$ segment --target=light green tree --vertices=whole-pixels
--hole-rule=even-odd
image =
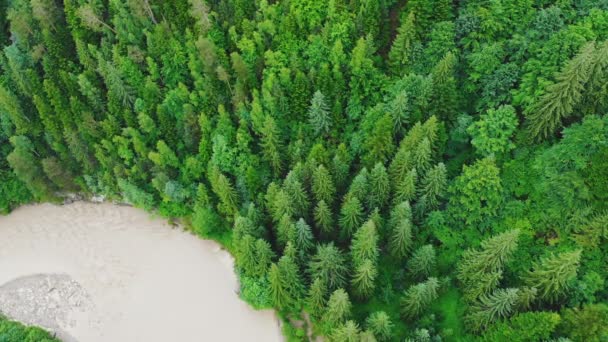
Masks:
[[[571,252],[564,252],[557,254],[553,254],[541,259],[525,277],[526,284],[531,287],[536,288],[540,299],[547,300],[553,302],[563,295],[565,291],[569,289],[570,285],[569,282],[576,277],[581,257],[582,250],[576,250]]]
[[[405,291],[401,298],[401,313],[405,318],[410,319],[414,318],[419,315],[438,297],[439,283],[438,279],[431,276],[427,281],[413,285]]]
[[[325,134],[329,132],[331,125],[331,114],[326,103],[325,96],[318,89],[314,94],[311,102],[308,114],[309,116],[309,121],[314,130],[317,135],[321,134]]]

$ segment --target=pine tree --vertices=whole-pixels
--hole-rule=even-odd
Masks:
[[[292,218],[295,211],[293,205],[294,204],[289,195],[284,189],[278,189],[273,195],[269,204],[271,215],[274,221],[278,221],[285,215]]]
[[[328,171],[323,165],[319,165],[312,175],[312,190],[315,198],[318,202],[322,200],[326,202],[330,208],[333,204],[336,190],[331,177]]]
[[[377,207],[382,209],[388,200],[390,192],[390,187],[389,178],[386,169],[383,164],[377,162],[370,174],[369,182],[370,186],[370,192],[368,196],[369,204],[369,208],[373,208]]]
[[[340,288],[334,291],[331,295],[329,299],[327,304],[327,308],[323,318],[323,321],[331,326],[335,326],[343,322],[350,316],[351,312],[352,305],[350,301],[349,297],[347,293],[344,289]]]
[[[426,245],[421,247],[413,253],[412,257],[408,261],[407,268],[415,277],[420,278],[424,278],[429,276],[432,272],[435,266],[436,262],[435,250],[432,245]]]
[[[276,232],[277,242],[279,242],[280,246],[284,246],[288,242],[290,237],[295,235],[295,225],[290,215],[285,214],[279,221],[276,227]]]
[[[484,283],[494,283],[495,276],[487,279],[487,275],[501,271],[504,264],[516,249],[518,244],[519,230],[514,229],[484,240],[481,244],[481,250],[470,249],[464,252],[461,262],[457,265],[457,277],[465,286],[465,288],[476,288],[478,283],[484,280]]]
[[[429,168],[431,164],[432,158],[432,146],[430,140],[427,138],[423,138],[419,144],[418,144],[413,152],[413,161],[417,171],[420,174],[424,174]]]
[[[292,299],[289,292],[286,288],[283,280],[281,274],[280,270],[277,264],[273,263],[270,267],[268,274],[270,292],[272,300],[273,306],[278,308],[281,310],[285,309],[289,304],[293,302],[293,297]]]
[[[282,280],[284,289],[288,292],[291,299],[292,299],[287,305],[291,308],[296,308],[299,304],[304,293],[304,286],[300,275],[300,271],[294,259],[289,254],[284,254],[279,260],[277,264],[280,272],[281,282]]]
[[[366,259],[357,263],[354,270],[354,274],[351,283],[352,287],[356,295],[361,298],[368,298],[373,292],[375,288],[375,282],[377,275],[377,270],[374,262],[370,259]]]
[[[358,198],[354,196],[347,195],[340,211],[340,215],[339,222],[341,230],[343,237],[348,238],[353,234],[356,229],[360,226],[363,220],[363,208]]]
[[[255,275],[257,270],[256,247],[256,241],[254,237],[247,234],[238,240],[237,249],[237,263],[241,268],[246,276],[251,276]]]
[[[371,331],[362,331],[359,335],[359,341],[362,342],[376,342],[378,341],[374,335]]]
[[[445,166],[443,163],[439,163],[429,170],[422,181],[421,188],[418,192],[420,199],[418,203],[426,211],[436,209],[439,205],[439,200],[443,197],[447,187],[447,171]]]
[[[320,318],[325,308],[327,291],[326,286],[320,278],[316,278],[312,283],[309,289],[306,304],[308,312],[315,318]]]
[[[330,337],[330,341],[343,342],[360,342],[359,328],[356,322],[352,320],[349,320],[344,323],[336,327],[333,331]]]
[[[526,284],[537,289],[540,299],[548,300],[549,302],[553,302],[559,298],[570,286],[569,282],[576,277],[581,257],[582,251],[577,250],[570,252],[563,252],[556,255],[552,254],[542,259],[534,265],[533,270],[529,272],[525,278]]]
[[[301,217],[295,224],[295,228],[294,232],[295,236],[289,238],[293,242],[295,247],[298,251],[299,256],[299,260],[305,260],[307,256],[311,250],[314,246],[314,237],[310,227]]]
[[[317,204],[314,211],[314,217],[316,226],[326,235],[331,234],[333,227],[333,221],[332,214],[330,209],[325,202],[326,201],[321,200]]]
[[[395,194],[394,197],[395,202],[411,201],[415,199],[416,194],[416,190],[418,177],[418,174],[415,168],[413,168],[407,172],[400,182],[396,184]]]
[[[592,41],[583,46],[578,54],[568,62],[556,77],[556,82],[547,88],[544,95],[535,103],[526,110],[527,116],[527,133],[530,138],[536,140],[542,140],[547,138],[562,126],[562,121],[572,115],[574,109],[583,97],[585,85],[589,80],[591,73],[591,67],[593,59],[594,45]]]
[[[398,29],[396,38],[394,40],[389,53],[389,64],[393,73],[396,75],[404,75],[408,70],[412,62],[412,48],[414,43],[418,40],[416,32],[414,11],[409,13],[405,20]]]
[[[475,331],[479,331],[485,328],[491,323],[499,319],[508,317],[515,311],[517,303],[519,299],[519,289],[509,288],[507,289],[499,289],[495,291],[490,295],[481,297],[478,302],[471,307],[471,312],[467,315],[466,320],[471,330]]]
[[[264,158],[269,162],[274,172],[278,175],[282,169],[281,144],[280,132],[273,117],[267,114],[260,134],[262,135],[260,145],[261,145]]]
[[[406,291],[404,293],[401,299],[401,312],[404,317],[409,319],[414,318],[422,313],[438,296],[439,282],[436,278],[431,277],[425,282],[413,285]]]
[[[379,254],[378,241],[378,237],[376,225],[373,220],[369,220],[360,227],[354,235],[351,246],[351,253],[353,262],[356,266],[366,260],[370,260],[375,263],[377,261]]]
[[[457,110],[457,96],[456,81],[454,75],[454,70],[456,63],[456,57],[452,52],[448,52],[437,64],[434,68],[431,73],[433,84],[433,94],[431,101],[432,114],[448,122],[454,121]]]
[[[217,195],[221,202],[218,206],[218,210],[226,215],[231,216],[238,211],[238,196],[231,183],[230,180],[215,167],[212,167],[209,173],[209,179],[213,192]]]
[[[367,168],[363,167],[355,177],[352,181],[347,196],[354,197],[358,198],[360,200],[366,198],[369,193],[369,173]]]
[[[297,178],[293,171],[290,171],[285,180],[284,187],[290,198],[294,209],[295,216],[306,217],[310,206],[309,198],[302,184]]]
[[[389,250],[392,255],[397,258],[403,259],[407,254],[412,245],[412,224],[410,219],[406,219],[408,220],[403,220],[397,223],[392,227],[392,231],[389,240]]]
[[[321,93],[322,92],[318,90],[314,93],[309,110],[309,121],[314,130],[316,135],[328,133],[332,124],[331,121],[331,115],[329,111],[328,107],[325,101],[325,96]]]
[[[319,278],[325,283],[329,291],[334,290],[345,285],[348,274],[348,268],[344,257],[342,253],[333,243],[328,243],[330,244],[318,245],[316,254],[311,258],[310,265],[310,269],[311,279]]]
[[[260,277],[266,274],[274,256],[271,245],[267,241],[263,239],[259,238],[256,242],[255,247],[255,260],[256,264],[255,269],[255,274]]]
[[[365,325],[367,329],[373,333],[376,338],[380,341],[386,341],[390,340],[393,335],[393,329],[394,325],[391,320],[389,315],[383,311],[376,311],[371,314],[366,320]]]

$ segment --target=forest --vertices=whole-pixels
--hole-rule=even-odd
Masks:
[[[60,200],[65,194],[101,195],[110,200],[124,201],[185,224],[198,235],[220,241],[235,256],[242,298],[257,308],[274,308],[280,313],[288,341],[305,341],[317,335],[329,341],[608,341],[608,116],[608,1],[602,0],[67,0],[8,0],[0,3],[0,211],[5,214],[23,203]]]

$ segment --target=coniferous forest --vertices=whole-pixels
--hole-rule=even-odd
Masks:
[[[608,3],[604,0],[171,0],[10,0],[0,3],[0,211],[6,213],[23,203],[58,200],[70,192],[122,201],[183,222],[198,235],[220,241],[236,258],[242,298],[257,308],[276,308],[284,319],[284,332],[291,341],[303,341],[315,335],[330,341],[608,341],[608,116]]]

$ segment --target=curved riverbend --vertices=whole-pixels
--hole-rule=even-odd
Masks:
[[[272,311],[254,311],[236,295],[237,281],[231,256],[214,242],[200,239],[178,228],[171,227],[163,220],[151,218],[149,214],[139,209],[123,206],[77,202],[62,206],[47,204],[25,206],[0,219],[0,312],[28,324],[37,324],[54,331],[65,341],[148,341],[278,341],[282,339],[276,318]]]

